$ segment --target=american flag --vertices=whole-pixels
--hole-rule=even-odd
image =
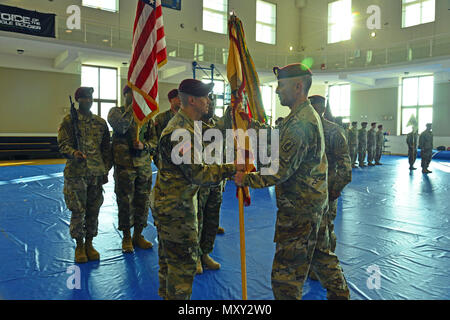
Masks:
[[[158,68],[162,67],[167,61],[166,45],[163,24],[161,0],[139,0],[138,2],[133,32],[132,55],[131,61],[128,73],[128,85],[133,91],[133,108],[136,121],[141,125],[150,119],[159,109],[158,102]]]

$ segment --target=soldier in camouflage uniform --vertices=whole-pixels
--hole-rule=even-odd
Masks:
[[[302,299],[303,285],[310,268],[317,274],[321,283],[327,290],[327,299],[349,299],[349,290],[338,259],[334,253],[330,252],[326,219],[322,219],[328,207],[328,191],[327,176],[328,164],[325,152],[325,141],[320,118],[311,105],[307,95],[312,82],[311,71],[301,64],[293,64],[280,69],[274,68],[278,81],[277,93],[281,104],[291,107],[290,113],[280,125],[279,170],[271,175],[263,175],[258,172],[245,174],[239,171],[235,177],[236,184],[256,188],[263,188],[275,185],[278,211],[275,232],[276,249],[272,271],[272,287],[275,299]]]
[[[103,186],[107,181],[107,175],[112,166],[110,136],[106,121],[100,117],[91,113],[93,87],[80,87],[75,94],[75,99],[79,104],[79,108],[75,112],[78,118],[75,124],[79,130],[78,140],[75,135],[74,124],[70,115],[65,116],[58,130],[58,142],[60,152],[68,159],[64,171],[64,196],[67,207],[71,211],[70,232],[71,237],[76,239],[75,262],[82,263],[92,260],[99,260],[100,256],[93,246],[92,241],[98,231],[98,217],[100,208],[103,202]]]
[[[133,94],[130,87],[126,86],[123,90],[123,94],[125,98],[125,106],[117,107],[111,109],[108,115],[108,121],[113,129],[113,140],[112,144],[114,167],[115,190],[118,207],[118,229],[123,232],[122,249],[124,253],[130,253],[134,251],[133,245],[143,249],[148,249],[152,247],[152,243],[146,240],[142,235],[142,231],[147,225],[147,221],[149,209],[149,200],[152,182],[151,156],[156,148],[156,135],[155,128],[151,119],[141,127],[138,141],[136,141],[137,135],[137,124],[134,119],[132,106],[133,100]],[[133,238],[130,230],[134,226]]]
[[[220,269],[221,265],[208,255],[213,251],[216,234],[224,232],[223,228],[219,227],[220,211],[223,197],[223,193],[226,181],[222,181],[218,186],[201,186],[198,192],[198,224],[199,228],[198,232],[199,236],[199,243],[201,259],[198,260],[197,269],[197,274],[200,274],[204,271],[202,265],[205,265],[208,269],[215,270]],[[203,131],[215,128],[221,130],[223,138],[226,136],[225,117],[220,118],[215,115],[215,107],[211,96],[208,112],[206,115],[202,117],[203,125]],[[204,143],[206,147],[208,143]],[[219,232],[220,228],[223,230]]]
[[[409,170],[417,170],[414,166],[415,160],[416,162],[417,152],[418,132],[416,128],[413,128],[412,130],[407,136],[406,142],[408,146],[408,154],[409,166],[410,164]]]
[[[384,142],[383,126],[381,124],[378,126],[378,130],[376,133],[376,142],[375,161],[375,165],[382,165],[381,161],[380,163],[383,148]]]
[[[348,140],[349,152],[351,160],[352,168],[356,168],[356,162],[358,146],[358,134],[357,123],[355,120],[353,123],[352,121],[352,126],[349,130],[348,136]]]
[[[157,220],[160,245],[159,295],[166,299],[190,299],[199,253],[198,219],[197,215],[198,203],[197,195],[200,185],[218,185],[225,179],[234,176],[237,167],[233,164],[216,165],[195,164],[194,155],[199,151],[194,149],[194,121],[200,120],[202,116],[208,112],[208,94],[212,88],[213,84],[204,84],[200,81],[192,79],[182,81],[179,87],[179,92],[182,104],[180,111],[170,120],[167,126],[163,131],[159,143],[159,162],[160,166],[157,176],[155,186],[151,193],[151,203],[152,213]],[[172,135],[180,132],[189,133],[189,137],[180,142],[171,140]],[[191,163],[185,163],[175,164],[179,159],[175,160],[177,156],[189,158]]]
[[[375,157],[376,143],[376,123],[371,123],[371,128],[367,133],[367,158],[368,166],[375,166],[374,162],[373,161]]]
[[[172,89],[168,94],[168,99],[170,103],[170,109],[164,112],[160,113],[156,116],[154,121],[157,140],[161,137],[162,132],[169,122],[178,111],[180,108],[180,104],[181,104],[177,89]],[[153,159],[155,165],[159,168],[157,161],[158,157],[157,152],[156,152]]]
[[[428,168],[432,158],[433,140],[432,125],[433,124],[429,123],[427,124],[426,125],[426,130],[421,133],[419,137],[419,147],[421,150],[421,159],[422,173],[429,174],[427,173],[432,173],[432,171],[428,170]]]
[[[323,118],[325,110],[325,98],[321,96],[312,96],[310,99],[312,105],[321,118],[322,122],[325,140],[325,150],[328,162],[328,182],[329,208],[326,216],[323,217],[327,219],[330,243],[330,248],[331,252],[335,252],[336,244],[336,236],[334,230],[334,221],[337,215],[337,207],[338,199],[346,185],[352,181],[352,168],[348,150],[348,146],[344,136],[343,130],[337,125]]]
[[[361,125],[361,129],[358,130],[358,158],[359,166],[362,167],[366,167],[365,163],[364,163],[367,151],[367,133],[366,129],[367,125],[367,122],[362,122]]]
[[[350,127],[350,123],[343,123],[344,134],[347,142],[348,144],[349,135]]]

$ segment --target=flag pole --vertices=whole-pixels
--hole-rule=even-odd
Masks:
[[[241,260],[242,294],[242,300],[247,300],[247,287],[246,266],[246,261],[245,240],[245,236],[244,213],[244,205],[243,192],[242,187],[238,187],[239,210],[240,233],[240,248]]]

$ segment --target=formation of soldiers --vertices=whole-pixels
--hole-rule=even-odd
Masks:
[[[288,117],[278,119],[276,128],[280,130],[279,170],[271,175],[262,175],[259,171],[246,174],[244,164],[199,164],[194,161],[194,121],[202,121],[203,129],[216,128],[223,132],[231,127],[231,115],[228,109],[222,118],[216,117],[210,94],[214,85],[188,78],[167,95],[172,108],[146,123],[138,132],[132,109],[133,100],[132,91],[127,85],[123,90],[126,105],[110,109],[107,120],[113,129],[112,142],[106,121],[91,112],[93,88],[80,87],[74,95],[79,107],[63,119],[58,132],[58,141],[61,152],[67,159],[64,175],[64,194],[67,207],[71,211],[70,234],[76,241],[75,262],[82,263],[100,259],[100,255],[93,245],[93,239],[97,234],[99,210],[103,202],[103,184],[108,183],[108,171],[114,166],[115,191],[118,208],[118,229],[123,232],[122,249],[123,253],[132,253],[136,247],[146,250],[154,245],[141,234],[146,226],[150,207],[158,237],[159,273],[159,295],[165,299],[190,299],[195,275],[203,272],[203,268],[217,270],[222,266],[210,257],[217,233],[225,232],[219,226],[220,208],[226,179],[234,179],[236,185],[263,188],[275,185],[278,211],[275,232],[276,249],[272,272],[272,287],[275,299],[301,299],[303,284],[308,276],[321,282],[329,299],[350,299],[350,293],[338,258],[335,253],[336,241],[334,222],[337,212],[337,200],[345,187],[351,180],[358,149],[360,166],[364,166],[365,148],[369,149],[368,163],[380,164],[382,125],[376,134],[374,122],[371,134],[366,134],[366,122],[357,133],[356,122],[347,130],[325,119],[325,98],[318,96],[307,97],[312,81],[312,72],[301,64],[294,64],[273,69],[278,81],[277,91],[281,104],[290,108]],[[180,150],[180,155],[188,154],[192,161],[188,163],[175,164],[172,159],[173,150],[180,141],[172,141],[172,135],[178,128],[191,132],[191,141]],[[271,127],[247,118],[250,128],[259,129]],[[152,190],[152,159],[158,169],[155,185]],[[427,147],[431,138],[429,132],[421,137],[419,144]],[[417,143],[417,136],[412,136],[413,143]]]
[[[384,144],[384,140],[383,126],[378,124],[378,130],[375,122],[371,123],[371,127],[370,130],[366,130],[368,123],[363,121],[361,124],[361,128],[358,130],[356,121],[352,121],[351,127],[345,129],[348,139],[349,150],[352,166],[354,168],[360,167],[361,168],[369,166],[382,165],[381,160]],[[365,162],[367,155],[367,166]]]

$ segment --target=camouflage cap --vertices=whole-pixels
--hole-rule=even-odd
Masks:
[[[284,67],[280,68],[276,65],[273,69],[274,74],[276,75],[278,80],[282,79],[293,78],[307,75],[312,76],[312,72],[309,67],[301,63],[297,63],[295,64],[291,64]]]
[[[75,99],[77,102],[79,98],[87,98],[91,97],[92,99],[92,95],[94,91],[94,88],[90,87],[80,87],[76,90],[75,95]]]
[[[187,94],[193,96],[199,97],[208,96],[209,92],[211,92],[214,86],[212,82],[207,84],[195,79],[184,79],[180,84],[178,90],[178,92]]]

